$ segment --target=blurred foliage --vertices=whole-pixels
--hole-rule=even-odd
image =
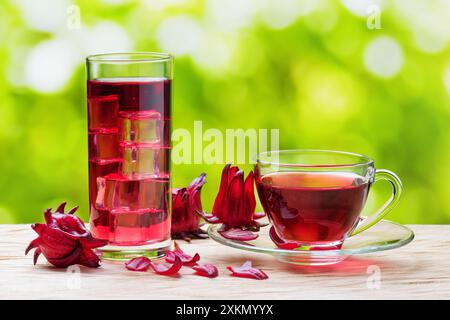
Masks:
[[[44,207],[54,207],[64,199],[71,205],[80,205],[86,219],[88,210],[86,107],[84,58],[87,54],[116,51],[169,51],[175,54],[174,127],[192,130],[194,120],[203,120],[203,128],[280,128],[280,149],[313,148],[353,151],[373,157],[378,168],[390,168],[403,179],[405,191],[401,204],[388,218],[405,223],[450,223],[450,217],[450,121],[450,33],[450,1],[415,1],[247,0],[146,0],[97,0],[1,0],[0,11],[0,159],[0,223],[25,223],[41,220]],[[204,208],[210,209],[218,187],[221,165],[175,165],[173,169],[173,186],[184,186],[204,170],[208,175],[208,183],[203,190]],[[387,186],[376,184],[365,211],[372,211],[390,194]],[[368,19],[378,18],[372,3],[381,4],[381,29],[367,27]]]

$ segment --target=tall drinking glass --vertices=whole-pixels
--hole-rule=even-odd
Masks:
[[[90,227],[94,237],[107,240],[109,245],[100,249],[103,259],[125,260],[138,255],[144,255],[150,257],[160,257],[170,244],[171,184],[170,163],[171,109],[172,73],[173,59],[171,55],[163,53],[116,53],[87,56],[88,153],[89,157],[89,185]]]

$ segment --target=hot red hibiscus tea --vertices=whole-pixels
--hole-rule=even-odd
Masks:
[[[169,190],[170,124],[171,80],[159,78],[115,78],[88,80],[88,139],[89,161],[89,194],[91,230],[95,237],[107,240],[112,244],[124,246],[136,246],[167,240],[170,234],[169,202],[170,196]]]
[[[316,245],[335,243],[339,245],[345,238],[355,225],[364,206],[369,190],[369,185],[364,178],[354,173],[330,172],[275,172],[257,178],[257,187],[261,202],[279,237],[285,240],[294,241],[304,244],[318,244]]]

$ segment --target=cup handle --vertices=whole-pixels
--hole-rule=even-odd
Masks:
[[[386,201],[380,209],[370,216],[365,219],[363,223],[357,226],[350,236],[353,236],[362,232],[366,230],[371,227],[377,223],[388,213],[397,205],[403,190],[402,182],[396,174],[388,170],[382,169],[376,171],[374,181],[374,183],[381,180],[385,180],[389,181],[392,186],[393,191],[390,199]]]

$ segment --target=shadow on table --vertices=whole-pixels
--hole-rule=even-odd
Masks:
[[[401,267],[392,261],[363,258],[350,257],[340,262],[332,265],[316,266],[305,266],[289,264],[278,262],[277,263],[282,270],[293,273],[312,274],[333,274],[337,275],[348,274],[348,275],[355,274],[361,275],[362,274],[369,274],[377,271],[378,270],[384,270],[399,267]]]

